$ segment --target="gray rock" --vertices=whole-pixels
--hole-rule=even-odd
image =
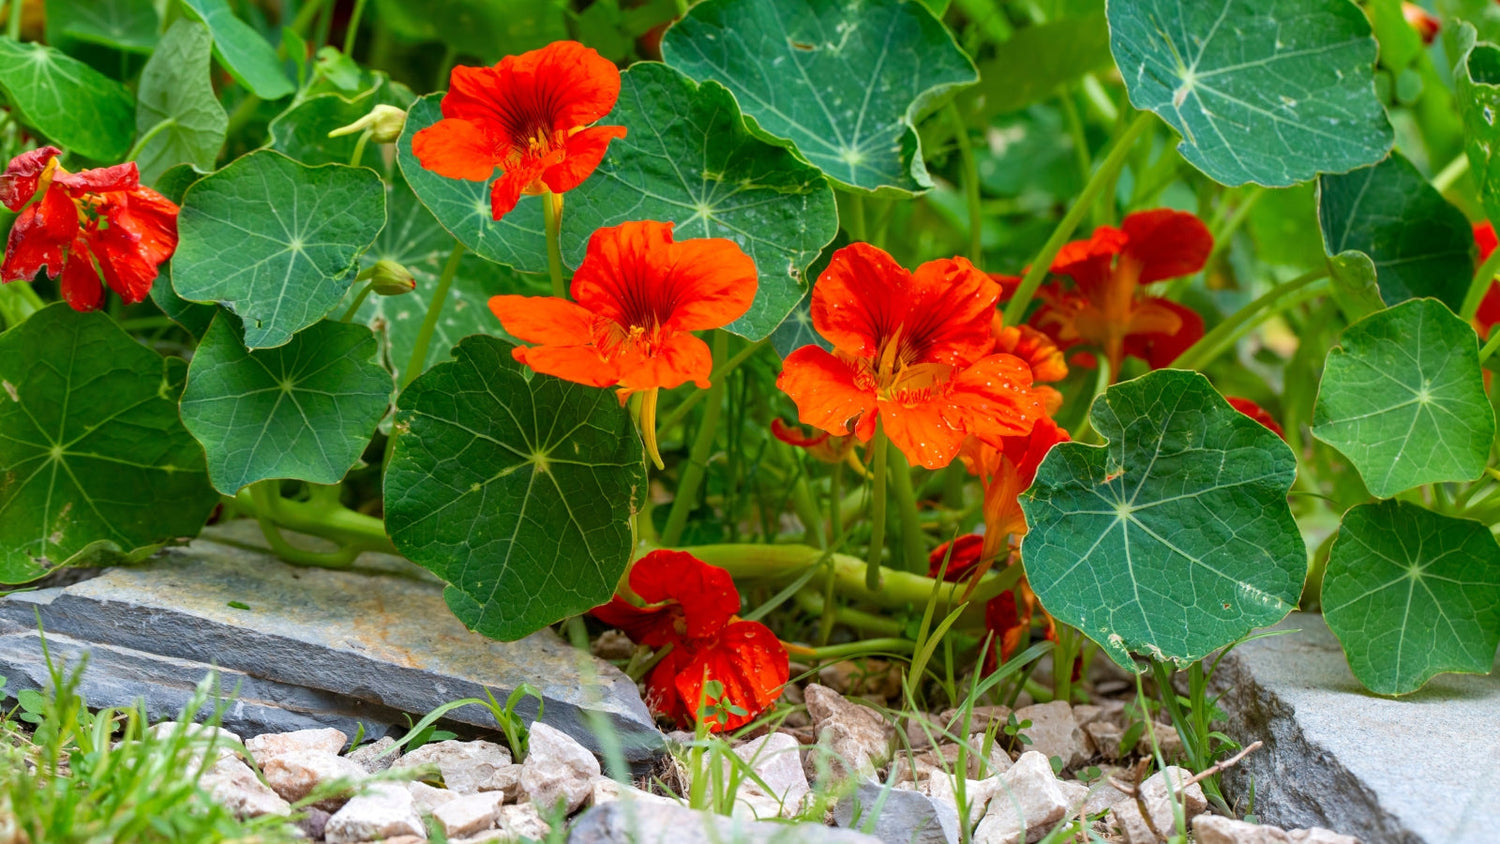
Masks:
[[[1203,814],[1194,819],[1192,826],[1196,844],[1290,844],[1291,839],[1287,832],[1277,827],[1253,824],[1212,814]]]
[[[869,777],[891,757],[890,744],[895,731],[877,711],[850,701],[827,687],[809,683],[804,690],[807,708],[819,737],[818,744],[828,754],[830,767],[836,775]]]
[[[877,783],[863,780],[853,795],[840,800],[834,807],[834,819],[840,827],[869,833],[886,844],[957,844],[959,839],[957,810],[951,803],[914,791],[888,789]]]
[[[527,755],[522,767],[520,783],[522,789],[536,805],[550,809],[561,802],[569,814],[576,810],[592,795],[594,779],[602,775],[598,760],[584,747],[567,735],[545,724],[533,722],[530,728]]]
[[[1500,767],[1494,763],[1500,754],[1500,658],[1489,676],[1441,675],[1417,692],[1397,699],[1377,697],[1364,690],[1351,673],[1339,645],[1317,614],[1295,613],[1276,628],[1301,631],[1254,640],[1239,646],[1224,659],[1214,679],[1214,692],[1226,692],[1218,704],[1227,712],[1227,733],[1243,744],[1262,739],[1266,745],[1223,774],[1230,805],[1244,804],[1253,783],[1256,815],[1263,821],[1286,829],[1315,827],[1336,830],[1373,844],[1484,844],[1495,841],[1500,827]]]
[[[637,800],[651,802],[664,802],[674,804],[679,802],[668,797],[647,792],[630,785],[620,783],[606,776],[599,776],[593,780],[590,804],[595,806],[619,800]]]
[[[290,804],[260,780],[252,769],[237,757],[220,758],[199,780],[200,787],[210,794],[213,800],[241,819],[269,815],[288,816],[291,812]]]
[[[351,799],[329,819],[325,827],[326,844],[355,844],[407,835],[423,840],[427,837],[408,790],[399,783],[377,782],[369,784],[363,793]]]
[[[392,769],[407,769],[433,765],[442,777],[444,786],[449,790],[459,794],[473,794],[483,790],[497,790],[485,788],[497,772],[512,765],[511,753],[505,747],[488,741],[471,741],[448,740],[424,745],[404,755],[392,765]]]
[[[1293,844],[1360,844],[1359,840],[1351,836],[1339,834],[1329,830],[1317,827],[1307,829],[1294,829],[1287,832]]]
[[[880,839],[850,830],[834,829],[818,824],[790,824],[733,818],[666,804],[629,801],[616,801],[589,810],[574,821],[569,831],[568,844],[745,844],[880,844]]]
[[[436,807],[432,814],[433,819],[443,831],[445,837],[452,839],[476,835],[494,828],[498,822],[499,810],[504,798],[501,793],[489,792],[464,795]]]
[[[457,792],[435,787],[421,781],[412,781],[405,784],[412,797],[414,805],[418,813],[424,816],[431,815],[439,806],[456,799],[460,796]]]
[[[987,813],[975,831],[973,841],[977,844],[1018,844],[1022,841],[1033,842],[1045,836],[1056,823],[1068,815],[1069,800],[1053,772],[1048,758],[1037,751],[1024,752],[1012,768],[999,776],[996,790],[989,802]]]
[[[664,744],[633,682],[614,666],[573,649],[548,629],[508,644],[466,630],[445,606],[442,586],[405,560],[377,554],[363,554],[354,570],[337,570],[291,567],[270,555],[212,541],[217,536],[258,544],[258,528],[242,520],[215,527],[185,548],[169,548],[145,565],[114,568],[89,581],[0,598],[0,617],[34,633],[38,609],[50,639],[57,634],[84,643],[224,668],[226,689],[239,679],[232,671],[261,678],[276,687],[253,684],[242,692],[259,703],[285,686],[319,691],[320,704],[291,708],[304,713],[332,710],[322,722],[287,725],[242,731],[251,734],[325,725],[347,730],[353,713],[370,709],[383,725],[403,722],[392,710],[423,715],[445,702],[464,697],[483,698],[486,688],[502,700],[523,681],[542,690],[546,722],[599,750],[585,712],[603,714],[629,763],[643,763],[658,754]],[[0,673],[18,682],[36,673],[39,649],[0,648]],[[115,695],[89,698],[98,706],[128,703],[142,692],[142,677],[120,672]],[[446,718],[483,729],[494,729],[489,708],[475,705],[454,710]],[[527,697],[517,706],[520,717],[535,718],[537,701]],[[251,604],[251,610],[235,609],[229,602]]]
[[[529,802],[513,805],[505,805],[501,807],[499,817],[500,829],[511,835],[541,841],[547,840],[551,833],[550,824],[542,818],[535,806]]]
[[[344,781],[353,786],[364,780],[367,776],[363,768],[345,758],[314,750],[297,750],[272,757],[260,765],[268,785],[285,800],[294,803],[307,797],[318,787]],[[320,800],[313,805],[328,811],[336,811],[348,798],[348,792]]]
[[[1025,750],[1040,752],[1046,757],[1060,757],[1065,768],[1070,768],[1088,759],[1090,755],[1084,734],[1074,716],[1072,707],[1065,701],[1053,701],[1048,703],[1031,705],[1017,710],[1014,715],[1018,723],[1031,722],[1031,726],[1022,728],[1020,732],[1032,740],[1025,746]]]
[[[769,791],[754,780],[745,776],[736,795],[737,808],[741,802],[758,818],[789,817],[796,813],[811,789],[800,756],[800,745],[792,735],[777,732],[752,740],[734,748],[734,753],[747,764],[768,787]]]
[[[361,746],[349,752],[346,757],[360,766],[370,773],[375,773],[390,769],[400,757],[400,751],[387,751],[396,744],[396,739],[386,736],[376,741]]]
[[[269,733],[256,736],[246,741],[244,745],[260,765],[272,757],[297,750],[312,750],[334,754],[341,753],[348,741],[347,735],[340,730],[329,728],[303,730],[285,733]]]
[[[1111,808],[1109,817],[1120,831],[1127,844],[1155,844],[1177,833],[1185,833],[1195,817],[1207,810],[1207,801],[1200,785],[1190,782],[1193,773],[1185,769],[1173,766],[1158,772],[1145,780],[1140,787],[1140,801],[1132,796],[1121,797]],[[1180,830],[1176,822],[1177,812],[1173,805],[1180,806],[1184,825]],[[1150,819],[1141,813],[1140,802],[1145,805]]]
[[[966,806],[967,826],[973,828],[986,814],[990,802],[1002,783],[998,776],[980,780],[965,779],[964,801]],[[958,798],[955,778],[941,771],[935,771],[928,775],[922,789],[924,793],[953,807],[956,817],[958,813]]]

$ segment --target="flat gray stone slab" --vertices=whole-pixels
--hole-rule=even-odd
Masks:
[[[1245,801],[1253,780],[1256,812],[1263,822],[1287,828],[1320,826],[1360,838],[1366,844],[1491,844],[1500,838],[1500,676],[1441,675],[1417,693],[1401,698],[1386,698],[1366,692],[1350,672],[1341,649],[1318,614],[1295,613],[1276,628],[1301,631],[1244,643],[1222,662],[1214,685],[1228,689],[1220,704],[1230,717],[1227,733],[1246,744],[1258,739],[1266,744],[1224,775],[1229,799]]]
[[[265,552],[223,543],[246,538],[243,526],[236,525],[182,548],[168,549],[145,565],[109,569],[95,579],[0,599],[0,618],[10,622],[10,653],[0,646],[0,675],[13,674],[26,649],[18,629],[35,631],[38,610],[48,635],[66,637],[70,647],[100,646],[93,660],[124,667],[152,656],[180,664],[165,672],[183,678],[208,665],[227,669],[226,690],[241,676],[254,699],[285,697],[300,688],[302,708],[330,713],[371,706],[370,715],[386,718],[394,711],[422,715],[449,701],[493,693],[502,704],[513,689],[526,682],[544,693],[543,720],[598,752],[601,746],[591,722],[601,719],[614,732],[628,763],[642,763],[660,752],[664,743],[633,682],[615,667],[571,647],[548,629],[514,643],[497,642],[466,630],[444,605],[441,584],[413,575],[410,563],[381,555],[363,555],[358,570],[339,571],[289,566]],[[482,728],[495,727],[488,708],[470,705],[448,713],[447,719]],[[147,693],[145,677],[121,700],[90,700],[93,705],[113,705]],[[524,721],[534,720],[538,704],[529,696],[517,706]]]

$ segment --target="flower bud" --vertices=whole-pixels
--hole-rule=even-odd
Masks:
[[[335,137],[369,130],[371,140],[380,143],[394,143],[399,137],[403,129],[406,118],[406,111],[394,106],[381,104],[373,107],[370,112],[355,122],[331,131],[328,137]]]
[[[359,274],[359,280],[371,280],[371,288],[377,295],[388,296],[400,295],[412,292],[415,288],[415,280],[411,272],[400,263],[387,259],[381,259]]]

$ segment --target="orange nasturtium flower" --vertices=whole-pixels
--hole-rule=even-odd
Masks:
[[[777,384],[797,404],[800,421],[840,437],[852,433],[862,442],[870,442],[879,422],[890,441],[912,462],[933,470],[951,463],[966,435],[993,437],[1026,434],[1045,409],[1032,387],[1032,370],[1015,355],[992,353],[991,319],[1001,287],[963,258],[935,260],[909,273],[878,247],[857,242],[836,252],[813,288],[811,312],[814,328],[835,347],[833,354],[811,344],[789,354]]]
[[[160,264],[170,258],[176,247],[178,206],[152,189],[141,186],[135,162],[72,173],[57,165],[58,148],[49,146],[23,153],[12,160],[0,180],[0,201],[11,210],[20,212],[11,230],[0,275],[0,281],[31,280],[44,266],[58,281],[63,298],[77,311],[93,311],[103,305],[105,293],[100,277],[129,304],[139,303],[148,295]]]
[[[695,720],[701,703],[708,704],[704,722],[712,732],[734,729],[751,721],[774,703],[789,677],[789,658],[785,647],[763,623],[736,619],[740,606],[740,596],[727,570],[706,564],[687,552],[656,550],[636,561],[629,577],[630,589],[649,605],[640,608],[617,596],[592,612],[595,617],[624,631],[634,642],[658,649],[672,647],[647,676],[647,704],[654,710],[683,725]],[[704,700],[704,683],[719,683],[723,695],[716,700]]]
[[[618,68],[593,50],[573,41],[562,41],[516,56],[507,56],[493,67],[453,67],[450,86],[441,103],[443,119],[413,135],[412,152],[424,168],[449,178],[487,182],[499,166],[504,172],[491,186],[492,218],[499,220],[516,206],[522,194],[563,193],[583,183],[600,163],[612,139],[625,137],[627,129],[617,126],[586,127],[610,113],[617,101],[621,84]]]
[[[1072,278],[1071,287],[1056,281],[1040,287],[1036,295],[1043,303],[1030,321],[1055,339],[1063,350],[1085,343],[1103,353],[1115,378],[1126,355],[1142,358],[1154,368],[1165,367],[1203,335],[1203,321],[1195,312],[1170,300],[1146,295],[1142,285],[1192,274],[1202,269],[1212,249],[1212,236],[1202,222],[1192,214],[1163,209],[1128,214],[1119,229],[1101,225],[1089,240],[1069,243],[1058,253],[1050,272]]]
[[[1475,314],[1475,318],[1480,336],[1486,338],[1495,324],[1500,323],[1500,283],[1492,280]],[[1486,262],[1497,247],[1497,236],[1492,224],[1487,222],[1473,224],[1473,232],[1478,252],[1478,260],[1481,265]]]
[[[1239,397],[1227,396],[1226,400],[1234,409],[1258,422],[1284,440],[1286,439],[1284,430],[1271,414],[1249,399]]]
[[[618,387],[622,401],[633,392],[645,391],[640,427],[652,459],[660,466],[655,444],[654,415],[658,390],[691,382],[707,388],[713,362],[708,344],[690,332],[721,327],[744,315],[754,300],[758,279],[754,261],[729,239],[709,238],[673,241],[673,223],[637,221],[595,230],[571,283],[572,299],[502,295],[490,298],[490,307],[510,335],[535,346],[515,348],[515,359],[539,372],[595,387]]]

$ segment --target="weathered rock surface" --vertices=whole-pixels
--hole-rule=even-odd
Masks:
[[[355,844],[410,835],[425,841],[427,833],[414,807],[411,795],[400,783],[379,782],[370,784],[363,793],[351,799],[326,822],[325,833],[327,844]]]
[[[546,722],[599,750],[583,713],[595,711],[609,720],[628,762],[644,762],[660,752],[664,744],[632,681],[612,665],[576,651],[546,629],[519,642],[501,643],[466,630],[445,606],[441,586],[404,560],[379,554],[362,555],[354,571],[290,567],[269,554],[214,542],[213,536],[260,544],[254,523],[231,522],[211,529],[187,547],[167,549],[146,565],[113,568],[88,581],[0,598],[0,617],[12,623],[0,636],[0,671],[17,689],[43,682],[34,612],[39,610],[50,642],[91,650],[92,705],[127,704],[155,685],[157,676],[190,690],[212,665],[221,666],[225,690],[240,681],[242,698],[225,719],[225,726],[247,735],[329,726],[352,733],[355,722],[365,720],[374,736],[403,721],[393,710],[421,715],[454,698],[483,697],[487,688],[502,700],[523,681],[542,690]],[[493,729],[488,708],[468,706],[449,712],[450,721]],[[521,717],[535,718],[537,701],[527,697],[517,707]]]
[[[487,787],[498,772],[513,765],[509,749],[495,743],[481,740],[468,741],[448,740],[423,745],[401,757],[391,767],[398,769],[434,766],[442,777],[444,786],[449,790],[459,794],[472,794],[487,790],[500,790]]]
[[[1065,701],[1053,701],[1048,703],[1031,705],[1014,711],[1017,723],[1031,722],[1031,726],[1022,728],[1020,732],[1032,740],[1025,746],[1026,750],[1039,752],[1048,758],[1057,757],[1061,758],[1064,768],[1070,768],[1086,760],[1090,755],[1084,734],[1074,716],[1072,706]]]
[[[345,758],[316,750],[296,750],[269,758],[260,766],[268,785],[285,800],[294,803],[308,796],[318,787],[340,781],[353,785],[363,781],[366,776],[364,769]],[[347,799],[347,793],[318,801],[315,805],[328,811],[336,811]]]
[[[245,746],[260,765],[272,757],[299,750],[310,750],[337,755],[341,753],[348,741],[347,735],[338,729],[325,728],[303,730],[285,733],[269,733],[256,736],[245,741]]]
[[[500,828],[511,835],[542,841],[550,835],[551,828],[547,821],[542,818],[539,812],[533,804],[528,802],[515,805],[503,805],[500,810]]]
[[[810,787],[800,756],[800,744],[790,734],[777,732],[752,740],[734,748],[734,753],[746,763],[765,783],[769,791],[754,780],[747,777],[743,779],[737,793],[737,810],[742,805],[757,818],[790,817],[797,812]]]
[[[523,790],[537,806],[550,808],[562,802],[569,813],[578,809],[592,793],[594,780],[602,774],[599,762],[587,749],[567,735],[542,723],[533,722],[530,727],[527,755],[521,771],[520,784]]]
[[[269,815],[288,816],[291,811],[290,804],[260,780],[249,766],[237,758],[221,758],[210,768],[204,772],[199,784],[215,801],[240,818],[245,818]]]
[[[1263,821],[1286,829],[1320,827],[1355,836],[1367,844],[1487,844],[1500,838],[1500,767],[1495,764],[1500,752],[1500,660],[1488,676],[1442,675],[1418,692],[1398,699],[1382,698],[1363,690],[1348,668],[1338,643],[1318,615],[1295,613],[1276,628],[1301,631],[1246,642],[1226,657],[1215,677],[1215,691],[1226,691],[1219,705],[1228,713],[1227,733],[1243,743],[1261,739],[1266,745],[1223,774],[1230,803],[1246,798],[1254,782],[1256,815]]]
[[[388,736],[363,745],[346,754],[346,758],[357,763],[369,773],[375,773],[390,769],[400,757],[400,751],[387,751],[396,744],[396,740]]]
[[[878,838],[849,830],[835,829],[818,824],[789,824],[733,818],[660,803],[616,801],[589,810],[574,821],[569,831],[568,844],[723,844],[728,841],[740,844],[881,844]]]
[[[890,746],[894,731],[890,724],[876,711],[848,700],[831,689],[817,684],[808,684],[804,690],[807,707],[819,738],[817,743],[829,753],[830,768],[844,776],[871,776],[890,758]]]
[[[431,815],[438,807],[459,797],[459,793],[443,788],[439,788],[420,781],[412,781],[405,784],[412,797],[414,805],[420,815]]]
[[[504,798],[502,794],[494,792],[462,795],[437,807],[432,813],[433,819],[443,831],[445,836],[450,839],[472,836],[494,828],[499,821],[499,810]]]
[[[839,826],[868,833],[886,844],[957,844],[959,839],[957,810],[951,803],[915,791],[888,789],[877,783],[863,780],[853,794],[839,801],[834,808],[834,819]],[[871,817],[878,807],[879,811],[872,821]]]
[[[1140,801],[1132,796],[1121,797],[1111,808],[1109,818],[1120,831],[1127,844],[1155,844],[1179,832],[1186,832],[1193,820],[1207,809],[1207,802],[1201,786],[1191,780],[1192,772],[1173,765],[1151,776],[1140,787]],[[1173,803],[1180,807],[1185,826],[1179,829],[1176,823],[1177,812]],[[1141,812],[1140,802],[1145,804],[1147,815]]]
[[[1037,751],[1024,752],[1012,768],[997,777],[998,783],[989,801],[987,813],[974,833],[974,844],[1018,844],[1022,841],[1033,842],[1045,836],[1055,824],[1068,814],[1069,800],[1053,772],[1048,758]]]

